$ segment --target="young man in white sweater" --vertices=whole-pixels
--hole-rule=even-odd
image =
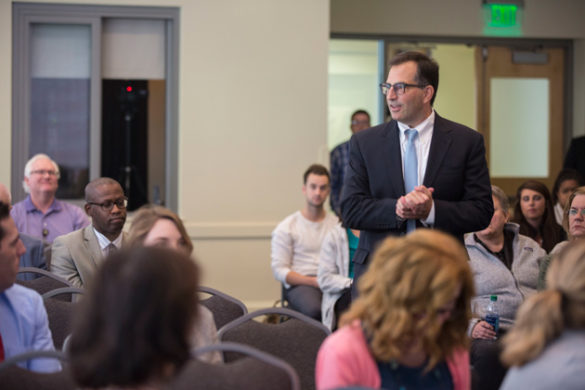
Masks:
[[[304,208],[288,216],[278,225],[272,233],[271,250],[271,264],[273,273],[276,279],[284,285],[284,297],[289,302],[289,307],[317,320],[321,321],[321,302],[322,294],[317,281],[317,275],[319,256],[322,242],[327,232],[335,226],[339,219],[332,214],[328,214],[323,206],[330,192],[330,178],[329,173],[325,167],[314,163],[304,173],[302,190],[306,200]]]

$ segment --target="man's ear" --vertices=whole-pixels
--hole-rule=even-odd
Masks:
[[[435,93],[434,87],[430,85],[428,85],[424,87],[425,99],[425,103],[430,102]]]
[[[91,205],[89,203],[85,203],[84,208],[84,210],[87,215],[91,217],[90,211]]]

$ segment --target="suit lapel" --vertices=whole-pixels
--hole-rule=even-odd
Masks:
[[[432,187],[441,165],[446,155],[452,141],[451,136],[451,131],[447,128],[446,128],[442,118],[437,113],[436,115],[432,138],[430,147],[425,176],[422,184],[428,187]]]
[[[92,266],[97,267],[99,259],[101,258],[102,254],[97,238],[93,231],[92,224],[84,229],[84,244],[89,257],[90,262],[94,264]]]
[[[385,161],[385,171],[388,182],[392,188],[392,193],[397,194],[404,194],[405,192],[404,182],[402,168],[402,159],[398,126],[396,121],[393,120],[387,124],[387,130],[381,140],[382,144],[380,149],[386,151],[386,158],[384,158],[380,161]]]

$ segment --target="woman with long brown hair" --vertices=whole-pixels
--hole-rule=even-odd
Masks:
[[[516,193],[517,200],[512,221],[520,225],[519,233],[527,236],[535,240],[549,254],[556,244],[566,239],[566,235],[563,229],[556,221],[554,212],[554,208],[549,190],[543,183],[535,180],[529,180],[521,184]]]

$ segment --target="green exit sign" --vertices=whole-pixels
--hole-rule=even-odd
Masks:
[[[511,27],[516,26],[517,22],[517,14],[518,8],[516,5],[504,4],[489,4],[490,12],[490,16],[489,25],[492,27]]]
[[[522,7],[516,4],[505,3],[503,1],[499,3],[492,2],[483,4],[482,9],[484,25],[483,30],[484,35],[488,36],[511,37],[515,37],[522,36],[522,29],[523,11]]]

